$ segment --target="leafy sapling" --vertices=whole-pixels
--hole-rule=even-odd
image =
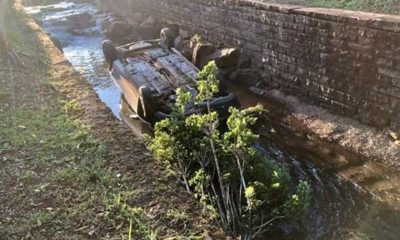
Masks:
[[[204,211],[211,215],[230,235],[241,235],[243,239],[252,239],[265,233],[276,219],[301,217],[307,210],[310,200],[310,187],[307,182],[302,181],[296,186],[291,179],[289,174],[285,167],[271,161],[258,153],[254,146],[259,137],[250,127],[255,124],[258,118],[264,111],[263,106],[259,105],[241,110],[234,108],[229,109],[230,116],[226,120],[226,132],[220,132],[218,113],[210,109],[210,102],[214,95],[218,93],[218,80],[216,76],[217,68],[215,62],[211,62],[198,74],[197,83],[198,94],[194,100],[191,94],[178,88],[176,106],[171,118],[160,121],[155,125],[154,138],[146,140],[149,148],[157,159],[163,162],[182,179],[188,191],[192,191],[204,206]],[[190,102],[197,103],[207,101],[207,112],[202,114],[197,113],[187,116],[186,109]]]

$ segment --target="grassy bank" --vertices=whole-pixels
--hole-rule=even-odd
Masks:
[[[5,219],[3,236],[19,236],[30,235],[37,239],[44,239],[51,236],[60,239],[70,239],[71,235],[66,235],[65,231],[74,233],[74,239],[84,234],[94,235],[96,231],[103,231],[125,223],[131,220],[136,221],[141,232],[144,228],[146,233],[152,230],[142,215],[142,210],[127,202],[135,198],[135,191],[124,185],[124,179],[118,178],[118,174],[105,165],[106,145],[92,136],[87,126],[78,120],[71,119],[64,114],[58,106],[43,106],[39,109],[34,109],[28,106],[15,108],[9,111],[3,111],[0,115],[0,119],[6,123],[0,131],[2,137],[0,149],[3,156],[2,181],[2,186],[12,203],[18,205],[16,214]],[[126,229],[121,229],[121,235],[129,231]],[[69,105],[65,103],[65,109],[69,109]]]
[[[9,40],[20,55],[29,57],[25,59],[26,66],[31,72],[16,69],[9,64],[2,72],[2,96],[8,96],[3,100],[0,115],[0,152],[2,159],[0,188],[3,196],[1,198],[6,210],[10,209],[13,213],[1,219],[0,235],[10,239],[24,237],[39,239],[55,238],[60,239],[83,239],[86,234],[96,236],[98,231],[112,231],[114,236],[119,238],[129,233],[127,223],[132,221],[137,234],[154,236],[158,230],[152,228],[146,220],[142,209],[128,202],[135,199],[135,191],[125,184],[125,179],[106,165],[107,145],[90,133],[90,127],[79,119],[80,105],[75,101],[63,101],[54,89],[50,78],[48,60],[39,45],[34,49],[30,43],[36,40],[32,32],[17,31],[23,24],[23,15],[9,13],[8,19],[17,20],[6,22],[6,32]],[[41,59],[41,67],[33,71],[37,63],[29,61],[31,57]]]
[[[400,14],[400,0],[272,0],[269,2],[303,5],[313,7],[339,8],[351,10],[355,10],[372,12],[383,13],[396,14]],[[269,0],[264,0],[267,2]]]
[[[195,239],[201,237],[201,219],[195,211],[196,207],[189,205],[184,195],[172,187],[176,184],[171,181],[152,164],[143,146],[129,135],[118,137],[122,134],[119,123],[108,123],[111,118],[101,109],[105,108],[94,96],[89,87],[66,65],[61,67],[52,65],[51,53],[43,44],[43,34],[33,30],[27,25],[28,17],[20,13],[9,10],[4,27],[8,40],[24,61],[24,66],[15,66],[6,59],[0,59],[0,239],[130,239],[155,239],[163,237],[186,238]]]
[[[353,10],[357,10],[373,12],[380,12],[398,14],[400,13],[400,0],[334,0],[336,1],[328,0],[310,0],[306,2],[309,5],[325,7],[334,8],[341,8]]]

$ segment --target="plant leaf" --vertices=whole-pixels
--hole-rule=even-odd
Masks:
[[[389,135],[392,139],[393,140],[399,140],[398,135],[398,134],[392,131],[389,131]]]

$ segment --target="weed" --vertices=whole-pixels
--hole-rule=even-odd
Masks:
[[[171,219],[175,221],[186,221],[188,218],[187,214],[186,213],[186,212],[178,210],[179,209],[169,209],[167,213],[167,217],[170,219]]]
[[[61,105],[65,112],[68,113],[81,112],[83,110],[80,104],[77,100],[72,100],[68,101],[62,100],[61,103]]]
[[[129,224],[128,236],[128,240],[131,240],[132,238],[132,219],[130,219]]]
[[[18,174],[19,179],[27,181],[30,181],[34,179],[37,175],[34,171],[30,170],[25,170]]]
[[[107,210],[113,218],[118,219],[125,221],[129,221],[129,225],[128,238],[132,238],[133,235],[141,239],[148,239],[150,240],[157,239],[159,230],[156,228],[152,227],[151,223],[145,213],[144,209],[135,206],[129,203],[134,197],[132,192],[119,192],[121,193],[115,194],[108,199],[107,198],[105,203]]]
[[[28,217],[29,222],[32,227],[40,227],[43,225],[50,223],[54,217],[52,213],[50,212],[39,212],[37,213],[31,213]]]

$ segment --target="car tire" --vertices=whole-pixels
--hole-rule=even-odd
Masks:
[[[176,37],[176,35],[172,30],[168,28],[163,28],[160,33],[160,37],[161,45],[167,48],[171,48],[174,47],[174,41]]]
[[[143,86],[139,88],[139,93],[141,106],[143,113],[143,118],[147,120],[148,121],[152,121],[154,120],[154,116],[157,111],[157,102],[153,99],[151,91],[148,87],[144,86]]]
[[[114,43],[110,40],[105,40],[104,42],[103,40],[102,47],[104,56],[107,63],[111,66],[114,61],[118,59],[118,55],[117,50]]]

